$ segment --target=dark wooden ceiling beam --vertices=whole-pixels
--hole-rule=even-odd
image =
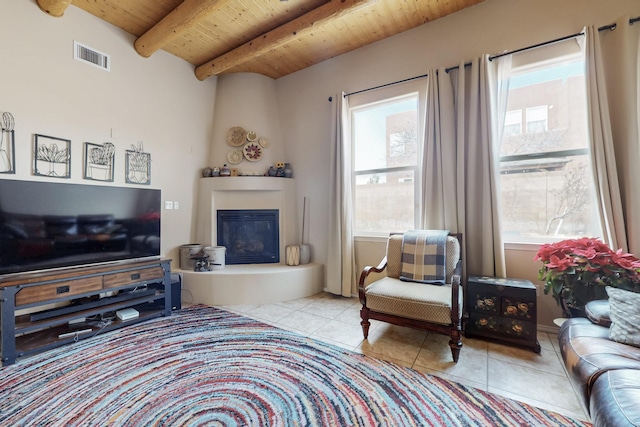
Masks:
[[[61,17],[64,13],[72,0],[36,0],[37,5],[41,10],[50,15],[56,17]]]
[[[148,57],[157,51],[161,49],[174,38],[187,31],[192,28],[211,14],[215,13],[227,1],[223,0],[186,0],[171,12],[150,29],[142,35],[133,43],[136,50],[141,56]]]
[[[327,3],[252,40],[222,55],[212,59],[206,63],[195,68],[196,77],[200,80],[204,80],[209,77],[220,74],[236,66],[266,53],[278,47],[305,36],[316,28],[329,21],[344,16],[357,9],[378,1],[376,0],[332,0]]]

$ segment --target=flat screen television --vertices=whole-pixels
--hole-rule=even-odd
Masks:
[[[5,275],[33,271],[156,257],[160,257],[161,190],[145,188],[90,185],[69,183],[0,179],[0,275]]]

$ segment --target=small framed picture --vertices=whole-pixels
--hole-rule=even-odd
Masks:
[[[0,173],[9,174],[15,174],[15,137],[14,130],[7,130],[3,128],[0,131]]]
[[[131,145],[132,150],[125,150],[125,183],[150,185],[151,171],[150,173],[151,154],[143,151],[143,145],[140,141],[137,146]]]
[[[114,144],[107,142],[103,144],[97,144],[86,142],[84,144],[84,179],[93,180],[112,182],[114,181],[114,170],[115,148]]]
[[[71,158],[70,147],[71,141],[65,139],[37,134],[35,134],[34,147],[34,175],[61,178],[70,178],[71,174],[70,170]]]

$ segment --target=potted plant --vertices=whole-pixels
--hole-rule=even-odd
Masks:
[[[544,293],[551,293],[561,307],[566,317],[574,317],[584,314],[584,307],[590,300],[607,299],[606,286],[610,286],[640,293],[640,260],[633,255],[620,250],[614,251],[597,238],[586,238],[571,239],[541,246],[534,259],[542,261],[543,265],[539,271],[538,277],[545,282]]]

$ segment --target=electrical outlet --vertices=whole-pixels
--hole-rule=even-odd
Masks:
[[[165,209],[168,210],[172,210],[173,208],[173,202],[171,201],[165,201]]]
[[[173,208],[174,210],[178,210],[179,208],[179,203],[178,201],[174,201],[173,204]]]

